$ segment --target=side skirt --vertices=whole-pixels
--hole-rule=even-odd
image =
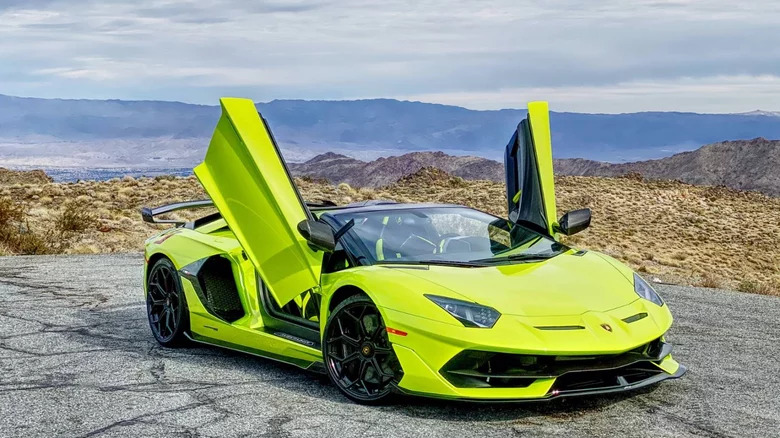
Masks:
[[[263,351],[237,344],[192,333],[184,333],[189,340],[198,343],[228,349],[230,350],[280,362],[296,366],[305,370],[320,373],[325,373],[324,365],[322,361],[308,361],[289,357],[277,354],[271,352]]]
[[[257,291],[260,308],[264,323],[267,332],[276,336],[319,350],[321,349],[321,340],[320,327],[319,323],[286,314],[276,307],[265,284],[260,276],[256,274]]]

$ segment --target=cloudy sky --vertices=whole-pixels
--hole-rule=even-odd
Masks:
[[[650,110],[733,112],[780,109],[780,3],[775,0],[730,1],[720,0],[493,0],[489,1],[437,0],[286,0],[0,0],[0,94],[42,97],[156,99],[214,104],[219,96],[232,95],[263,101],[282,98],[337,99],[385,97],[452,104],[478,109],[524,107],[527,100],[548,99],[555,110],[610,113]]]

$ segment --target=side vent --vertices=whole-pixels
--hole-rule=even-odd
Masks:
[[[228,322],[236,321],[245,315],[238,293],[231,262],[227,259],[219,255],[214,255],[204,260],[200,260],[180,269],[182,276],[190,280],[200,300],[208,312]]]

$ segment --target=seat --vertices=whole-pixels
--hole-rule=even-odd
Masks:
[[[375,248],[377,260],[391,259],[435,253],[437,246],[434,242],[438,241],[438,235],[433,228],[429,218],[410,214],[404,214],[396,216],[389,216],[383,221],[384,225]]]

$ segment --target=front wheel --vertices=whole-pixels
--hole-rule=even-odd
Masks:
[[[367,296],[357,295],[345,300],[336,307],[329,317],[325,329],[323,344],[323,356],[328,374],[332,382],[351,400],[365,404],[377,404],[387,402],[394,393],[394,386],[400,373],[401,368],[387,335],[386,327],[378,310],[372,301]]]

